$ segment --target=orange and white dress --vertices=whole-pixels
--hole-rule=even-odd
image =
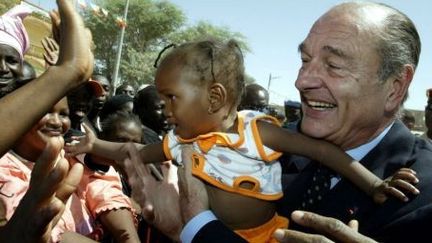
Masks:
[[[61,238],[61,234],[68,231],[76,232],[87,236],[93,232],[95,224],[95,220],[100,213],[113,209],[126,208],[132,210],[130,199],[122,193],[122,187],[118,173],[112,168],[107,172],[103,174],[93,171],[85,167],[83,176],[77,189],[68,200],[64,211],[56,226],[52,229],[51,242],[58,242]],[[26,160],[10,150],[7,154],[0,158],[0,203],[3,204],[5,210],[0,217],[0,221],[9,220],[25,194],[29,188],[31,173],[35,163]],[[79,163],[76,158],[69,159],[70,164]],[[61,156],[65,153],[63,151]]]
[[[214,132],[202,135],[192,139],[184,139],[174,134],[173,129],[165,136],[163,142],[164,152],[167,159],[174,160],[181,164],[181,148],[182,144],[192,144],[197,153],[193,153],[192,158],[192,174],[197,177],[225,191],[237,193],[241,195],[271,201],[277,200],[282,197],[281,176],[281,165],[277,160],[282,154],[267,147],[263,144],[258,130],[257,121],[263,121],[272,123],[280,126],[277,119],[256,111],[245,110],[238,112],[237,123],[238,125],[236,133],[226,133]],[[236,230],[234,231],[249,242],[278,242],[272,236],[273,232],[278,228],[286,228],[288,225],[288,219],[276,214],[273,218],[264,224],[254,228],[248,229]],[[252,183],[254,185],[252,189],[247,189],[240,186],[242,182]]]
[[[195,151],[200,151],[199,155],[194,153],[192,169],[192,174],[205,181],[225,191],[234,192],[247,196],[265,200],[276,200],[282,197],[281,176],[281,167],[277,159],[281,156],[281,152],[276,152],[262,144],[257,125],[258,120],[280,125],[278,121],[272,117],[256,111],[245,110],[238,112],[237,125],[237,133],[226,133],[214,132],[202,135],[192,139],[184,139],[175,135],[172,129],[164,138],[163,143],[165,156],[169,159],[173,159],[181,164],[181,148],[182,144],[193,144]],[[253,189],[247,189],[239,187],[242,182],[248,182],[254,185]]]

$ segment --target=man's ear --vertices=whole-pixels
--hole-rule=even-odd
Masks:
[[[227,101],[227,92],[224,86],[220,83],[214,83],[209,87],[208,98],[210,104],[208,110],[210,114],[218,111],[223,107],[224,107]]]
[[[401,104],[402,104],[404,100],[406,95],[407,95],[409,86],[413,78],[414,72],[414,68],[412,65],[406,64],[408,65],[404,65],[402,72],[398,76],[394,77],[393,76],[391,80],[388,80],[389,90],[390,91],[386,102],[386,109],[387,111],[391,111],[395,109],[398,109]]]

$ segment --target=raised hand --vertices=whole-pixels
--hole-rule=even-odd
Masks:
[[[59,44],[59,54],[56,66],[63,66],[67,68],[69,74],[77,75],[74,78],[76,86],[88,80],[93,71],[93,54],[91,50],[92,46],[92,38],[90,30],[85,27],[82,19],[75,9],[71,0],[57,0],[59,11],[52,11],[50,14],[52,21],[53,34],[54,38]]]
[[[382,181],[382,183],[378,184],[375,188],[372,195],[375,202],[380,204],[385,202],[389,196],[395,197],[402,201],[406,202],[409,200],[405,193],[410,193],[417,196],[420,192],[414,185],[418,183],[419,181],[414,170],[407,168],[400,168],[394,175],[389,177]]]
[[[45,37],[41,42],[44,49],[44,53],[43,55],[45,60],[48,65],[48,66],[52,66],[56,64],[58,60],[59,51],[59,47],[56,41],[53,39],[49,37]]]
[[[33,168],[29,189],[21,201],[14,214],[5,226],[0,229],[0,237],[2,240],[9,240],[9,242],[48,242],[50,239],[51,231],[64,211],[66,202],[70,196],[76,189],[81,179],[83,172],[83,168],[81,164],[77,163],[71,168],[69,168],[69,163],[60,153],[63,146],[63,139],[53,138],[49,140],[45,149]]]

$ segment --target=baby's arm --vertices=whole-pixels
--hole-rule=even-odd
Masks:
[[[374,196],[379,193],[390,194],[404,201],[408,200],[405,194],[394,187],[389,186],[389,182],[382,180],[348,155],[338,147],[323,140],[314,139],[306,136],[299,133],[295,133],[266,122],[258,122],[259,131],[263,144],[276,151],[301,155],[320,162],[348,179],[369,195]],[[395,186],[399,186],[397,183]]]
[[[133,242],[140,242],[134,222],[132,213],[127,209],[118,209],[116,210],[112,210],[102,213],[99,217],[103,225],[113,236],[117,242],[126,242],[124,243]]]
[[[135,143],[121,143],[111,142],[99,139],[98,139],[94,133],[87,125],[83,124],[86,133],[85,136],[77,137],[72,137],[75,141],[65,146],[65,150],[69,156],[73,156],[84,153],[89,153],[110,159],[112,164],[116,163],[123,163],[125,158],[129,157],[130,151],[134,149],[138,150],[141,157],[141,161],[144,163],[153,163],[162,162],[166,160],[164,155],[162,143],[158,143],[146,145]],[[121,168],[124,165],[120,164]]]

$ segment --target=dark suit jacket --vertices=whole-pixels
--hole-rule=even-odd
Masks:
[[[417,187],[420,191],[420,195],[416,196],[410,195],[410,201],[406,203],[392,197],[382,205],[375,204],[371,198],[357,188],[346,179],[342,179],[321,201],[314,212],[339,219],[347,223],[351,219],[359,219],[360,227],[360,232],[381,242],[416,242],[430,241],[431,234],[428,229],[432,226],[432,148],[431,144],[422,139],[416,137],[398,120],[379,144],[362,159],[361,163],[379,177],[384,178],[393,175],[400,167],[407,167],[415,170],[420,181]],[[284,191],[284,198],[279,204],[279,214],[287,216],[300,205],[303,194],[310,182],[316,164],[312,163]],[[290,228],[301,228],[291,224]]]
[[[381,242],[426,242],[431,241],[432,213],[432,145],[424,140],[416,137],[400,122],[396,121],[394,125],[380,143],[361,160],[362,164],[381,178],[385,178],[393,174],[401,167],[407,167],[415,170],[420,181],[417,187],[420,191],[420,196],[410,196],[410,201],[406,203],[392,197],[382,205],[375,204],[370,197],[358,189],[349,181],[342,179],[321,201],[314,212],[327,216],[334,217],[346,222],[353,218],[360,221],[360,232]],[[299,207],[304,193],[308,187],[316,164],[312,163],[302,171],[300,175],[285,188],[283,198],[278,204],[278,213],[289,218],[290,213]],[[219,236],[223,235],[226,242],[241,242],[241,239],[231,232],[218,221],[205,225],[195,237],[193,242],[221,242]],[[306,231],[291,221],[289,227]]]

